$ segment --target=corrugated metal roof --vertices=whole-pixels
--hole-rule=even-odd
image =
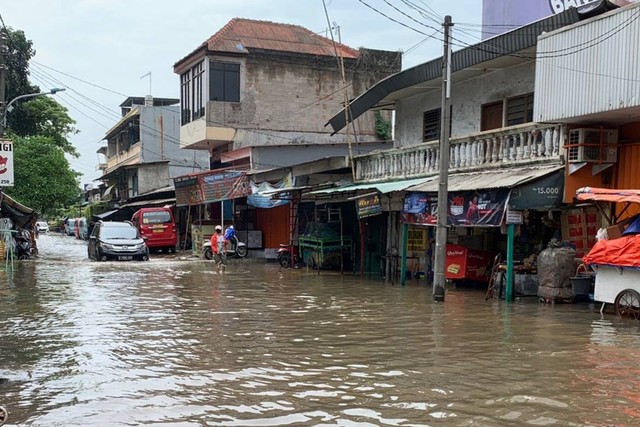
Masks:
[[[329,194],[347,192],[356,192],[362,190],[376,190],[382,193],[387,193],[404,190],[412,186],[415,186],[419,184],[424,184],[429,181],[436,179],[437,181],[437,176],[430,177],[407,180],[389,182],[371,183],[351,185],[331,188],[310,192],[311,195]]]
[[[571,8],[563,12],[486,40],[452,53],[452,73],[458,72],[482,63],[504,57],[515,56],[518,52],[535,47],[537,43],[537,37],[544,32],[552,31],[577,22],[581,19],[576,8]],[[442,56],[429,62],[414,67],[393,75],[381,81],[359,96],[349,105],[351,120],[355,119],[385,99],[389,95],[415,85],[440,78],[442,74]],[[346,126],[345,110],[344,109],[329,120],[328,124],[337,132]]]
[[[448,191],[452,192],[461,191],[468,191],[499,188],[510,188],[536,179],[560,170],[564,167],[555,165],[553,166],[547,166],[523,168],[515,168],[503,169],[487,172],[461,173],[453,174],[449,175],[448,186]],[[425,183],[406,188],[408,191],[434,193],[438,192],[439,181],[436,176],[434,179]]]
[[[213,52],[219,52],[241,54],[245,54],[254,49],[335,57],[337,48],[338,54],[345,58],[359,58],[359,51],[343,44],[337,43],[335,48],[332,40],[317,34],[301,26],[267,21],[238,18],[234,18],[222,28],[191,53],[176,63],[173,67],[177,67],[196,52],[203,48]]]

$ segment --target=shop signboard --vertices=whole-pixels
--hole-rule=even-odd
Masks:
[[[250,182],[245,172],[235,171],[227,171],[223,172],[216,172],[209,174],[199,176],[202,188],[202,191],[205,203],[217,202],[218,201],[230,200],[241,197],[249,196],[252,192]]]
[[[11,140],[7,139],[0,139],[0,187],[6,187],[14,185],[14,175],[13,144]]]
[[[414,227],[410,227],[408,233],[407,250],[410,252],[426,252],[427,248],[427,238],[428,230],[425,228]]]
[[[197,205],[203,203],[203,197],[201,188],[197,177],[185,176],[174,178],[174,185],[176,197],[176,206],[186,206]]]
[[[515,210],[540,209],[547,209],[559,207],[562,205],[564,190],[564,174],[563,169],[526,184],[513,188],[509,201],[509,208]]]
[[[510,189],[495,189],[449,193],[447,225],[458,226],[471,226],[496,227],[502,224]],[[411,224],[430,225],[437,225],[437,197],[424,195],[427,201],[425,211],[420,213],[403,212],[403,221]],[[405,207],[408,205],[405,199]]]
[[[359,219],[374,216],[382,213],[382,208],[380,196],[379,194],[372,194],[374,195],[369,195],[356,199],[356,206]]]
[[[523,215],[521,211],[519,211],[507,210],[506,217],[506,221],[505,219],[506,224],[510,224],[519,225],[523,224]]]

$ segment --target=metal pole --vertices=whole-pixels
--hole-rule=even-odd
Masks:
[[[0,118],[2,118],[2,123],[0,123],[0,137],[4,137],[4,131],[5,125],[4,120],[6,109],[5,99],[6,95],[5,93],[6,81],[6,61],[7,49],[5,35],[3,31],[0,31]]]
[[[442,92],[439,161],[439,178],[437,216],[436,247],[434,271],[433,296],[434,301],[445,302],[445,276],[448,208],[448,171],[450,155],[450,103],[451,81],[451,27],[453,26],[451,16],[447,15],[443,24],[444,28],[444,48],[442,78]]]
[[[506,284],[505,301],[513,301],[513,284],[514,279],[513,268],[514,248],[515,226],[514,224],[508,224],[507,245],[507,271]]]

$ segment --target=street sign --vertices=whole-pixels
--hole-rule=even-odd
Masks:
[[[4,139],[0,139],[0,187],[8,187],[14,185],[14,171],[13,148],[13,144],[11,140],[2,138]]]

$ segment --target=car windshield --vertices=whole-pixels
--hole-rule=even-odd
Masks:
[[[100,231],[100,239],[137,239],[137,231],[134,227],[130,226],[114,226],[110,227],[106,226],[103,226]]]
[[[168,223],[171,222],[171,215],[166,211],[157,211],[155,212],[145,212],[143,215],[143,224],[147,225]]]

